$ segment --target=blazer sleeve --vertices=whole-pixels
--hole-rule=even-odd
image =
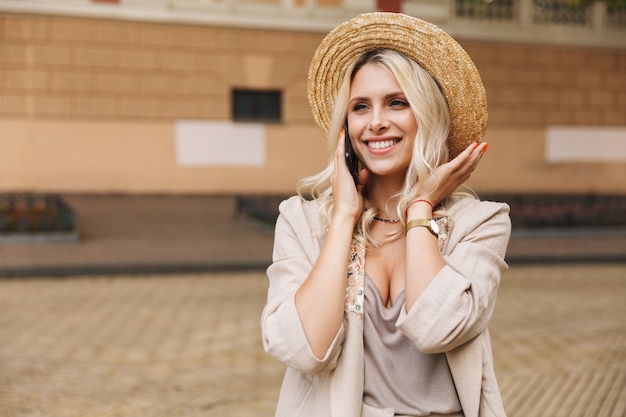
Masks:
[[[444,250],[444,257],[446,264],[430,283],[410,311],[403,310],[396,324],[404,334],[413,341],[419,350],[425,353],[439,353],[449,351],[469,341],[485,330],[493,312],[502,273],[508,268],[504,259],[510,235],[511,226],[508,205],[500,203],[480,202],[476,200],[450,211],[454,222],[447,246]]]
[[[295,304],[295,294],[309,274],[318,256],[320,244],[318,232],[317,209],[313,210],[315,219],[310,222],[307,213],[306,202],[301,201],[298,197],[293,197],[280,204],[280,213],[276,223],[273,261],[267,271],[269,282],[267,303],[262,313],[261,326],[264,348],[272,356],[287,366],[307,374],[312,374],[335,368],[341,348],[345,331],[342,325],[323,359],[316,358],[309,345]]]

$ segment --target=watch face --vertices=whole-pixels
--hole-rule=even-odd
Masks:
[[[430,227],[433,232],[438,235],[440,231],[440,229],[439,225],[436,220],[432,219],[430,221]]]

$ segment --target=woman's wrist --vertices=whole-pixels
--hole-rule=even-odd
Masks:
[[[434,204],[430,201],[426,199],[422,198],[417,198],[415,199],[409,203],[409,206],[411,206],[415,204],[424,204],[428,205],[431,209],[432,212],[434,212],[435,206],[434,208]]]
[[[434,214],[434,206],[429,200],[418,198],[409,203],[407,207],[407,221],[411,219],[420,218],[432,218]]]
[[[332,218],[331,223],[337,223],[341,225],[351,224],[353,228],[355,226],[358,220],[359,216],[354,215],[347,212],[336,212],[338,213],[334,213]]]

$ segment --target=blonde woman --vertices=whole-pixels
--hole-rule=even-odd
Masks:
[[[272,265],[268,269],[270,284],[262,321],[263,339],[266,350],[287,366],[276,415],[321,417],[420,416],[505,416],[495,376],[487,325],[492,313],[501,276],[507,267],[504,258],[511,228],[506,204],[479,201],[463,188],[488,146],[482,141],[487,114],[484,88],[473,63],[459,45],[443,31],[424,21],[400,14],[374,13],[356,17],[333,30],[317,49],[309,73],[309,96],[314,118],[328,139],[332,157],[326,170],[300,183],[299,195],[281,203]],[[353,177],[346,162],[348,147],[360,163]]]

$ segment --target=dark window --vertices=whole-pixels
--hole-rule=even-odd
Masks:
[[[281,122],[281,91],[257,90],[243,90],[235,89],[233,92],[233,119],[236,121],[250,121],[273,122]]]

